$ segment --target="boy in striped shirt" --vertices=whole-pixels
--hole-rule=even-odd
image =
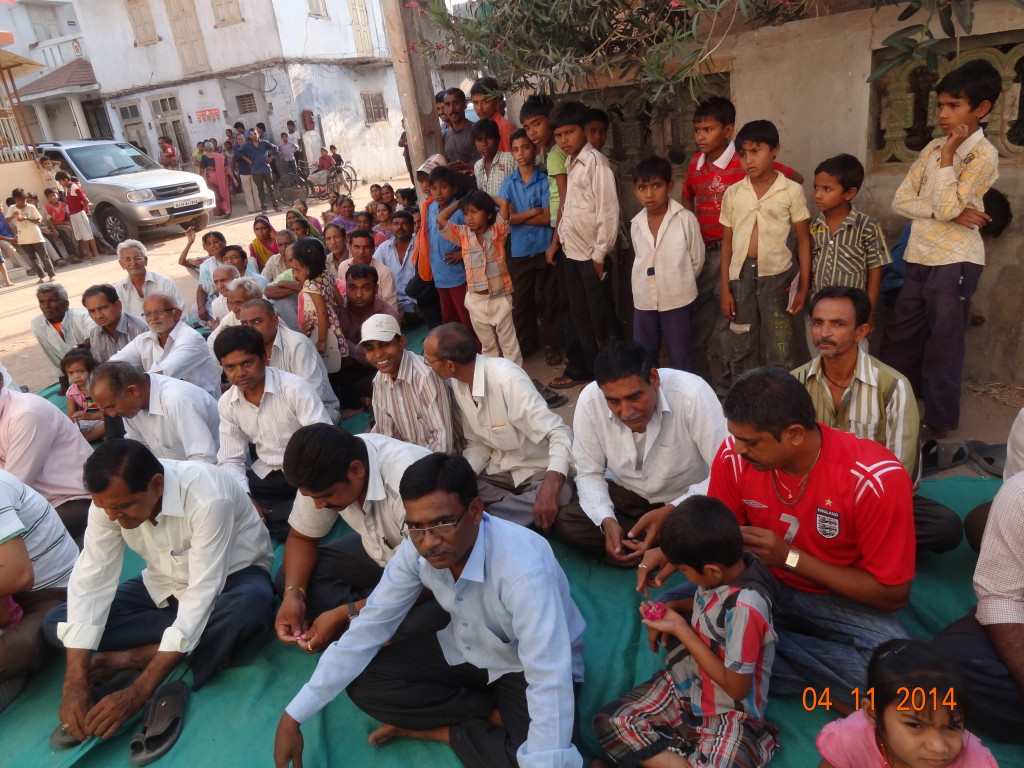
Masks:
[[[670,643],[665,669],[656,673],[652,679],[598,711],[593,725],[600,745],[618,765],[637,765],[670,751],[690,764],[706,764],[721,768],[757,768],[767,764],[778,744],[774,727],[763,719],[777,636],[770,621],[774,579],[757,557],[743,551],[743,538],[736,517],[721,501],[705,496],[690,496],[668,515],[659,534],[663,555],[696,586],[690,623],[673,608],[684,610],[682,603],[668,605],[645,603],[640,606],[652,651],[658,652],[659,641]]]

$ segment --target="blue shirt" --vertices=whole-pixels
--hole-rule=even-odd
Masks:
[[[269,156],[276,153],[277,149],[275,145],[265,140],[261,140],[255,145],[249,140],[235,152],[235,157],[239,159],[239,166],[244,167],[252,174],[272,173],[269,163]],[[248,158],[252,164],[246,162],[240,158]]]
[[[3,216],[0,216],[0,235],[10,238],[15,238],[16,236],[11,230],[6,220]]]
[[[437,223],[437,217],[441,209],[436,201],[432,201],[427,209],[426,220],[422,224],[427,227],[428,238],[430,246],[430,262],[436,288],[452,288],[461,286],[466,283],[466,269],[461,261],[451,265],[444,262],[444,256],[460,247],[441,236]],[[452,224],[465,224],[465,220],[461,210],[456,210],[449,220]]]
[[[399,307],[400,312],[414,312],[417,308],[417,302],[406,294],[407,283],[416,272],[412,257],[415,246],[415,237],[413,237],[406,251],[402,256],[404,260],[400,262],[397,251],[397,241],[393,238],[389,239],[376,250],[374,257],[391,270],[394,279]]]
[[[535,167],[529,182],[524,185],[519,168],[503,181],[498,195],[509,200],[516,212],[523,212],[537,207],[544,208],[549,207],[549,181],[547,175]],[[546,251],[552,240],[553,232],[550,226],[523,224],[511,226],[511,257],[516,258],[535,255]]]
[[[530,723],[526,741],[518,748],[517,759],[520,768],[582,768],[582,757],[571,742],[574,714],[574,683],[583,681],[583,619],[570,596],[568,582],[545,538],[527,529],[484,513],[477,537],[460,578],[455,582],[450,569],[436,569],[419,554],[411,540],[403,539],[363,609],[340,639],[325,650],[312,677],[285,710],[301,724],[312,717],[360,675],[397,628],[426,587],[453,619],[449,625],[436,634],[447,662],[453,666],[469,663],[487,672],[490,683],[509,673],[524,673],[527,683],[526,697],[529,711],[536,714]]]

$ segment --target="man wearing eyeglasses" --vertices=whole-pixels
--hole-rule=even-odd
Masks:
[[[311,679],[285,709],[276,734],[274,755],[277,768],[302,764],[303,741],[300,728],[343,690],[364,711],[384,723],[369,735],[370,745],[379,746],[398,737],[447,743],[465,766],[496,768],[581,768],[583,759],[573,743],[575,732],[575,685],[583,681],[583,620],[570,596],[567,580],[546,541],[535,532],[485,513],[473,469],[464,457],[434,453],[409,466],[399,487],[406,510],[406,536],[360,614],[340,641],[327,649]],[[435,635],[387,643],[423,590],[429,590],[442,608],[451,612],[451,622]]]
[[[287,522],[292,526],[285,544],[283,567],[278,571],[277,588],[283,599],[274,626],[280,641],[315,654],[339,638],[358,614],[401,543],[405,509],[398,489],[404,473],[411,464],[430,453],[424,448],[382,435],[368,434],[353,435],[338,427],[320,424],[299,428],[292,436],[284,452],[283,467],[285,479],[299,490]],[[413,607],[395,637],[421,637],[449,623],[449,616],[430,598]],[[320,543],[341,516],[354,532],[326,544]]]
[[[182,311],[174,297],[166,294],[154,294],[143,301],[143,315],[150,330],[134,339],[123,349],[112,356],[109,360],[128,362],[140,367],[147,372],[161,374],[193,383],[208,392],[215,398],[220,398],[221,391],[215,363],[202,336],[188,325],[180,322]]]
[[[163,275],[148,271],[148,256],[145,246],[139,241],[130,239],[121,242],[117,247],[117,253],[120,266],[127,272],[127,276],[116,284],[115,288],[122,302],[125,313],[142,316],[144,299],[157,293],[169,295],[174,298],[178,307],[183,307],[183,299],[173,280]]]

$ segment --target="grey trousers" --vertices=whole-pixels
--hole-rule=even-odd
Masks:
[[[758,276],[758,259],[744,259],[739,279],[730,281],[730,288],[735,302],[736,314],[729,326],[730,346],[729,370],[733,380],[743,373],[761,365],[773,366],[789,372],[794,366],[794,318],[786,310],[789,301],[788,288],[798,270],[796,264],[784,273],[762,277]]]
[[[494,516],[525,526],[532,526],[534,522],[533,507],[540,487],[544,479],[545,471],[541,470],[516,487],[510,472],[491,474],[481,473],[478,477],[477,487],[479,495],[485,503],[485,509]],[[566,479],[561,488],[557,501],[560,509],[571,503],[574,487],[571,480]]]

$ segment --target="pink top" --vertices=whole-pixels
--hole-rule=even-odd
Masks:
[[[861,709],[844,719],[827,724],[817,736],[817,748],[822,757],[836,768],[884,768],[885,762],[877,746],[874,729]],[[998,764],[990,752],[976,736],[965,730],[963,734],[963,748],[957,758],[948,764],[946,768],[998,768]]]

